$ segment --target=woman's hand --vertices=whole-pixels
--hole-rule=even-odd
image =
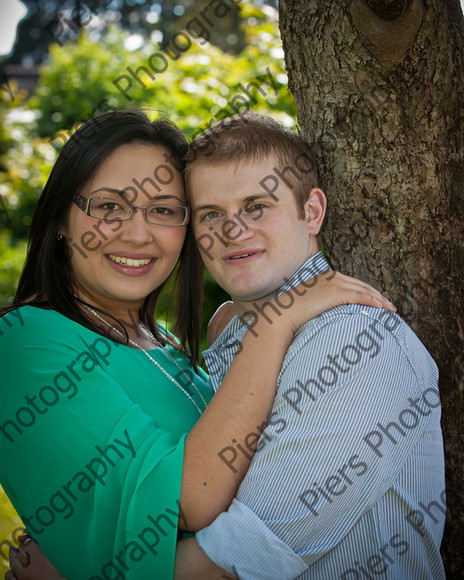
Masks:
[[[22,535],[19,539],[22,545],[17,548],[13,546],[10,547],[9,562],[11,569],[5,574],[5,580],[66,580],[50,562],[38,544],[26,533]]]
[[[396,308],[392,303],[370,285],[357,279],[332,270],[328,270],[320,275],[305,281],[276,298],[269,300],[269,305],[264,304],[255,310],[248,310],[240,316],[242,322],[249,322],[249,331],[256,337],[267,325],[275,323],[293,334],[307,322],[328,310],[344,304],[359,304],[379,308],[383,308],[395,312]]]

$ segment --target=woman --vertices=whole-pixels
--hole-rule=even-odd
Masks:
[[[216,455],[234,438],[240,441],[269,415],[280,365],[296,330],[308,319],[347,300],[378,306],[378,293],[366,289],[366,285],[337,276],[329,285],[316,285],[299,304],[270,325],[258,320],[258,336],[246,336],[239,354],[213,400],[204,374],[196,368],[201,290],[201,270],[189,224],[180,164],[188,145],[180,131],[167,121],[151,122],[140,112],[113,112],[85,123],[64,146],[41,196],[31,229],[29,251],[14,303],[2,319],[3,388],[0,395],[0,449],[4,462],[0,468],[1,482],[28,529],[57,568],[68,578],[173,578],[178,532],[200,530],[228,507],[249,465],[246,454],[236,459],[234,473]],[[181,343],[155,323],[154,311],[158,294],[178,261],[178,333]],[[33,482],[24,477],[24,463],[34,475]]]

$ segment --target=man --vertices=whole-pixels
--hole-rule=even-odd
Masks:
[[[260,426],[243,441],[232,440],[217,456],[233,470],[237,455],[251,453],[257,441],[257,452],[230,508],[205,529],[179,545],[179,554],[197,558],[198,568],[189,567],[189,578],[225,577],[214,564],[242,579],[314,578],[355,580],[359,578],[424,579],[445,578],[439,551],[445,516],[444,467],[436,364],[408,326],[394,313],[350,304],[330,310],[301,328],[286,355],[279,378],[274,405],[266,428]],[[325,196],[319,187],[309,145],[267,117],[246,113],[217,123],[193,141],[187,160],[186,179],[196,238],[206,267],[219,285],[230,294],[237,315],[204,354],[214,387],[218,387],[246,332],[252,332],[257,317],[263,316],[269,323],[293,304],[292,293],[305,291],[298,282],[331,269],[316,241],[326,210]],[[229,316],[225,315],[215,325],[223,329]],[[266,302],[271,296],[279,296],[275,307]]]

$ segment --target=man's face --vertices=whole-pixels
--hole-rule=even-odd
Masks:
[[[211,164],[200,162],[192,165],[188,181],[190,204],[192,208],[194,232],[205,266],[219,285],[230,294],[236,305],[263,299],[274,293],[283,283],[285,278],[289,278],[308,257],[317,251],[316,235],[319,230],[321,218],[315,220],[310,202],[305,205],[305,218],[301,219],[293,192],[281,179],[278,187],[270,196],[259,183],[273,172],[272,168],[276,165],[274,158],[252,162]],[[309,200],[315,194],[318,200],[323,193],[319,190],[314,189],[308,192]]]

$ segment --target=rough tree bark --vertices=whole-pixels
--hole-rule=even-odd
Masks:
[[[442,418],[447,466],[447,522],[442,550],[448,574],[453,577],[464,569],[463,418],[464,414],[463,351],[464,328],[463,279],[464,136],[463,131],[464,85],[464,25],[459,0],[280,0],[280,22],[290,86],[296,100],[302,134],[313,146],[319,161],[321,182],[328,196],[329,209],[325,230],[325,239],[332,261],[337,268],[368,281],[386,293],[396,304],[400,313],[416,331],[439,365],[443,412]]]

